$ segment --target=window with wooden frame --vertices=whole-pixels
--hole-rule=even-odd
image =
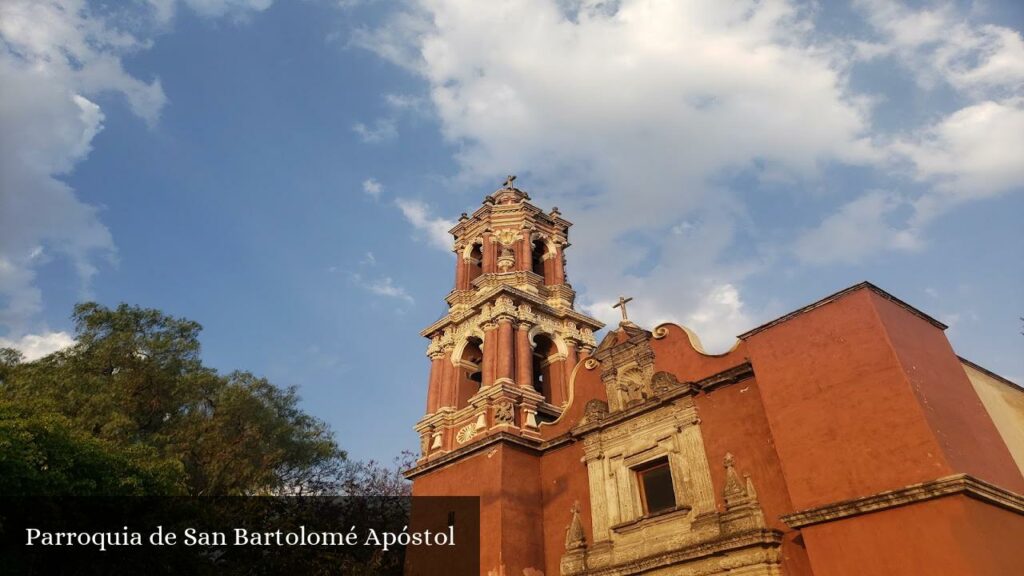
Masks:
[[[671,472],[667,458],[661,458],[643,465],[635,470],[637,477],[643,509],[646,516],[676,509],[676,500]]]

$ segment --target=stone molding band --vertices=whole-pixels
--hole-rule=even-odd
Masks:
[[[873,495],[839,502],[795,512],[781,517],[786,524],[795,529],[838,520],[947,496],[960,494],[1024,515],[1024,496],[966,474],[957,474],[926,482],[911,485],[898,489],[880,492]]]
[[[697,576],[711,575],[715,576],[738,572],[743,568],[749,567],[754,570],[751,574],[774,574],[779,573],[766,567],[776,567],[780,562],[779,549],[782,543],[783,533],[777,530],[764,528],[735,534],[696,544],[653,556],[605,567],[584,570],[585,576],[621,576],[669,568],[684,563],[705,560],[711,564],[687,566],[685,574]],[[735,555],[731,558],[722,556],[727,552],[731,552]]]

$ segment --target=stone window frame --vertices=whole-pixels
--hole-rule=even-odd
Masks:
[[[633,517],[623,521],[611,529],[622,528],[637,524],[649,519],[668,515],[687,514],[692,508],[686,501],[687,489],[682,468],[685,464],[679,454],[674,448],[671,440],[666,438],[658,441],[646,448],[622,458],[622,466],[629,476],[629,488],[633,505]],[[664,460],[668,466],[672,482],[673,496],[676,503],[674,507],[648,514],[643,494],[639,472],[659,460]]]

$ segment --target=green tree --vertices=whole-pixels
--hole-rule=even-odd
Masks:
[[[71,453],[76,450],[127,475],[136,474],[138,488],[163,493],[179,491],[194,495],[220,495],[297,493],[329,493],[337,490],[339,471],[346,458],[326,424],[301,411],[294,388],[282,389],[245,371],[222,375],[200,362],[199,323],[165,315],[161,311],[122,304],[113,310],[91,302],[74,307],[76,345],[33,362],[26,362],[13,350],[0,351],[0,400],[6,408],[0,415],[0,440],[19,446],[18,456],[4,464],[18,468],[26,479],[32,466],[41,473],[38,454]],[[38,493],[78,493],[71,477],[67,482],[40,483]],[[96,480],[96,492],[115,491],[116,485]],[[166,483],[168,470],[177,470],[178,481]]]
[[[143,445],[125,448],[99,439],[74,428],[68,419],[58,414],[32,414],[8,402],[0,402],[0,494],[11,496],[38,494],[72,494],[82,496],[117,495],[179,494],[184,492],[182,469],[178,462],[159,458],[155,451]]]

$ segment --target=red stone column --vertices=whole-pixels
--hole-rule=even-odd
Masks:
[[[533,368],[532,348],[529,339],[529,332],[531,325],[526,322],[521,322],[516,331],[516,383],[520,386],[528,388],[532,388],[534,379]]]
[[[514,374],[514,353],[513,330],[512,319],[508,317],[501,317],[498,321],[498,349],[496,353],[496,360],[497,366],[496,379],[506,379],[512,381]]]
[[[439,407],[441,381],[443,368],[444,356],[442,352],[436,352],[430,355],[431,361],[431,365],[429,382],[427,400],[427,413],[432,414],[436,412]]]
[[[523,230],[523,239],[519,242],[519,246],[516,252],[518,261],[517,270],[522,271],[528,271],[531,269],[532,257],[531,249],[533,244],[530,241],[530,234],[529,230]]]
[[[482,251],[483,264],[482,269],[483,273],[493,273],[497,272],[497,244],[490,233],[484,235]]]
[[[456,254],[456,271],[455,290],[464,290],[468,289],[468,284],[467,280],[468,274],[467,267],[467,263],[461,253],[457,251]]]
[[[545,285],[554,285],[558,283],[555,278],[556,274],[555,267],[555,256],[546,252],[542,257],[544,270]]]
[[[441,360],[441,376],[439,384],[439,404],[438,408],[449,407],[455,408],[457,402],[456,393],[456,380],[455,382],[456,371],[451,361],[452,347],[446,347]]]
[[[484,326],[482,381],[481,386],[488,386],[493,384],[495,379],[496,365],[496,354],[499,347],[497,333],[497,325],[490,323]]]
[[[549,384],[551,393],[550,396],[550,403],[555,406],[561,406],[567,400],[565,382],[565,365],[566,361],[563,359],[551,363],[549,371],[551,381]]]
[[[565,376],[566,400],[568,397],[568,387],[570,383],[572,372],[578,361],[577,351],[575,342],[570,340],[566,340],[567,352],[567,359],[565,363]]]
[[[564,262],[564,254],[562,248],[562,246],[558,245],[553,259],[553,263],[554,279],[553,284],[557,285],[565,283]]]

